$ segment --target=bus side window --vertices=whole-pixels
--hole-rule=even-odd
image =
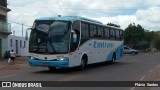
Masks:
[[[104,35],[104,27],[102,27],[102,31],[101,32],[102,38],[106,37]]]
[[[113,37],[113,29],[110,29],[110,33],[109,36],[110,34],[110,39],[114,38]]]
[[[120,40],[124,39],[123,38],[123,31],[121,30],[119,34],[120,34]]]
[[[105,31],[104,34],[106,35],[104,35],[106,39],[109,38],[109,28],[105,28],[104,31]]]
[[[98,29],[96,25],[94,28],[94,37],[97,38],[98,34]]]
[[[116,31],[117,30],[113,29],[113,40],[117,39],[116,38]]]
[[[90,25],[90,37],[92,38],[97,37],[97,29],[95,25]]]
[[[89,28],[90,32],[90,37],[93,38],[94,36],[94,25],[90,25],[90,30]]]
[[[72,26],[73,26],[73,30],[78,29],[76,30],[80,30],[80,21],[75,21]]]
[[[120,40],[119,39],[119,30],[116,30],[116,39]]]
[[[86,34],[85,29],[85,24],[82,23],[81,26],[81,37],[84,38],[85,38]]]
[[[82,21],[81,28],[81,44],[82,44],[89,39],[89,25],[87,23],[83,23]]]
[[[103,37],[103,28],[102,27],[98,27],[98,37],[101,38]]]

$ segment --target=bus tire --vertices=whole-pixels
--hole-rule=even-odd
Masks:
[[[88,61],[87,55],[84,55],[81,61],[81,63],[79,67],[80,70],[84,70],[86,68],[87,64],[87,59]]]
[[[80,70],[84,70],[86,66],[86,61],[82,59],[81,61]]]
[[[56,69],[56,67],[48,67],[50,71],[55,71]]]

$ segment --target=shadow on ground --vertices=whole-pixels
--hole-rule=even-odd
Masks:
[[[54,71],[51,71],[48,69],[45,70],[32,72],[32,73],[39,74],[69,74],[79,72],[83,72],[94,71],[96,69],[102,70],[100,69],[104,68],[108,68],[106,67],[111,68],[113,67],[114,68],[116,64],[116,66],[120,66],[126,64],[126,62],[117,62],[113,63],[107,62],[102,62],[104,63],[99,63],[87,65],[87,67],[83,70],[79,70],[79,68],[78,67],[68,68],[59,68]]]

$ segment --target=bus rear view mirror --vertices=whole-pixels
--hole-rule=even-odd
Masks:
[[[77,41],[77,35],[74,30],[71,30],[71,34],[72,40],[73,43],[77,43],[78,39]]]

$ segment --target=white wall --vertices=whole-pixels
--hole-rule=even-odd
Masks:
[[[28,56],[29,54],[28,49],[28,45],[29,45],[28,41],[25,40],[25,37],[16,36],[12,35],[9,35],[8,38],[8,50],[14,50],[15,53],[18,52],[17,55],[24,56]],[[16,39],[18,43],[17,44],[16,46]],[[25,48],[24,45],[24,40],[25,42]],[[20,41],[21,43],[21,48],[20,45]],[[12,45],[10,44],[12,43]],[[17,46],[17,50],[16,48]],[[12,42],[11,41],[12,39]]]

